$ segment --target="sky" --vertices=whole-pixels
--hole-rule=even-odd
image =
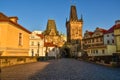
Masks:
[[[69,21],[70,10],[70,6],[72,5],[74,5],[76,6],[78,18],[81,18],[81,14],[83,17],[84,22],[83,27],[83,34],[86,30],[93,31],[98,27],[106,29],[108,29],[114,25],[116,20],[120,20],[120,0],[0,0],[0,12],[4,13],[7,16],[17,16],[19,19],[18,23],[27,29],[31,31],[38,30],[43,31],[46,29],[47,21],[50,19],[55,20],[57,28],[57,30],[61,33],[67,34],[66,33],[66,25],[65,27],[66,17]]]

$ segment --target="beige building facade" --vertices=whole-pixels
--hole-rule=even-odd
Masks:
[[[109,50],[107,48],[111,47],[109,46],[104,45],[104,34],[108,31],[106,30],[98,27],[93,31],[95,32],[87,31],[84,33],[83,42],[83,47],[84,51],[86,51],[89,57],[90,56],[102,56],[107,55]]]
[[[18,18],[16,17],[9,17],[5,15],[2,13],[0,13],[0,56],[28,56],[29,46],[29,34],[31,33],[30,31],[26,29],[17,22]]]
[[[115,38],[116,44],[115,42],[116,46],[116,52],[120,52],[120,20],[117,20],[115,26],[114,32]]]
[[[29,56],[45,56],[45,52],[44,41],[44,36],[42,35],[42,31],[33,31],[30,35],[30,41],[29,45],[30,47],[29,52]]]

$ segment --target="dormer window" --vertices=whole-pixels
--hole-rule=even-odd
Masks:
[[[112,43],[114,43],[114,40],[112,40]]]

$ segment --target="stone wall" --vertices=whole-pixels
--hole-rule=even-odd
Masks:
[[[15,65],[28,63],[35,62],[37,62],[37,58],[35,57],[27,57],[23,56],[19,57],[11,56],[10,57],[4,56],[5,57],[0,57],[0,67],[5,67]]]

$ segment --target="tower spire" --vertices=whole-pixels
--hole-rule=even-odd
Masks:
[[[81,13],[81,19],[79,20],[83,21],[83,15]]]
[[[78,20],[76,8],[76,6],[74,5],[71,6],[70,15],[70,21],[73,20],[71,21],[75,20]]]
[[[47,25],[46,29],[45,34],[50,34],[51,30],[54,30],[57,35],[58,35],[58,32],[56,26],[55,20],[53,20],[49,19],[47,23]]]

